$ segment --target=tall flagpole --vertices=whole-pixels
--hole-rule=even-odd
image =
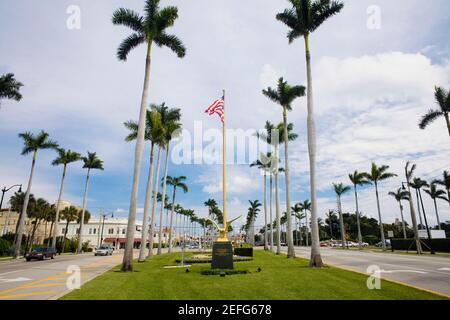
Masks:
[[[224,109],[223,116],[223,226],[225,230],[225,237],[227,241],[228,239],[227,235],[228,233],[227,217],[226,204],[226,152],[226,115],[227,111],[225,107],[225,90],[223,90]]]

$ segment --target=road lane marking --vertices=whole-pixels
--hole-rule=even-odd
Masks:
[[[412,273],[427,274],[428,272],[413,270],[380,270],[381,273]]]
[[[22,297],[34,296],[39,295],[44,295],[53,294],[57,292],[55,291],[45,291],[41,292],[37,292],[27,293],[17,294],[6,296],[0,296],[0,300],[8,299],[12,299]]]
[[[46,287],[55,286],[61,286],[66,285],[66,282],[62,282],[64,283],[50,283],[46,284],[30,285],[26,285],[21,288],[27,289],[34,288]]]
[[[438,270],[443,271],[450,271],[450,268],[447,268],[446,267],[442,268],[438,269]]]
[[[14,282],[18,282],[29,281],[33,279],[22,277],[17,277],[19,278],[9,279],[4,279],[0,278],[0,282],[7,283]]]
[[[2,273],[0,274],[0,278],[5,275],[17,272],[24,271],[26,270],[13,270],[15,271],[5,272],[7,273]]]

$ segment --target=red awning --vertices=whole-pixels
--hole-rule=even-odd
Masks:
[[[106,238],[105,237],[104,242],[112,243],[114,242],[125,243],[127,239],[125,238]],[[141,243],[141,238],[135,238],[134,241],[136,243]]]

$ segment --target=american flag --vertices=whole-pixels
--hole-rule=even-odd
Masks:
[[[225,103],[225,99],[223,95],[222,98],[214,101],[208,108],[209,109],[205,110],[205,113],[209,113],[209,115],[218,114],[220,117],[223,124],[224,122],[224,113],[225,113],[224,109]]]

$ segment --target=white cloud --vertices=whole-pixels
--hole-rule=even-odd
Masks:
[[[279,73],[275,69],[271,64],[265,64],[262,69],[260,76],[260,84],[261,88],[274,87],[280,77]]]

